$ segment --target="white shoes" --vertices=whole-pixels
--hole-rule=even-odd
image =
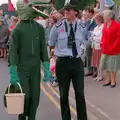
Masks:
[[[53,87],[57,87],[59,85],[57,81],[56,83],[55,80],[52,84]]]
[[[103,80],[103,77],[96,76],[98,77],[94,78],[95,79],[93,80],[98,82]]]

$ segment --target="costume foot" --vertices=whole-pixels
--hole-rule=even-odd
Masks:
[[[19,120],[26,120],[26,116],[23,115],[19,115],[19,118],[18,116]]]

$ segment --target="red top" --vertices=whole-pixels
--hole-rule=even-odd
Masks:
[[[14,29],[16,25],[10,25],[8,29],[10,33],[13,29]]]
[[[14,7],[12,3],[8,3],[8,11],[14,11]]]
[[[109,28],[107,28],[107,23],[105,23],[103,28],[102,35],[101,43],[100,44],[101,48],[101,52],[104,54],[109,55],[116,55],[120,54],[120,24],[114,20],[113,20]]]

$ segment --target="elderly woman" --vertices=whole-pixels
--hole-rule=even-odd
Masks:
[[[5,26],[3,20],[0,19],[0,58],[6,58],[7,57],[7,53],[6,48],[7,47],[6,44],[8,40],[8,35],[9,35],[8,31],[8,27],[6,24]]]
[[[120,71],[120,24],[114,20],[115,16],[115,15],[113,11],[111,10],[105,10],[104,13],[105,24],[104,25],[102,34],[101,45],[102,56],[101,57],[100,68],[106,70],[106,75],[105,84],[104,82],[103,86],[109,86],[110,84],[111,88],[114,88],[116,85],[116,74],[119,69]]]
[[[92,51],[92,55],[91,66],[95,68],[97,68],[98,76],[94,79],[98,81],[99,81],[103,80],[102,73],[100,69],[99,70],[99,65],[101,56],[100,41],[101,40],[102,32],[103,27],[104,19],[102,14],[98,13],[99,14],[96,14],[94,19],[95,19],[97,26],[98,27],[95,27],[94,31],[92,33],[92,38],[91,36],[92,44],[92,49],[93,47]]]

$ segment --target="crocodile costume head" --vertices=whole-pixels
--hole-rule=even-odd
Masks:
[[[40,16],[44,18],[47,18],[48,16],[48,15],[41,11],[40,10],[41,6],[48,6],[50,4],[50,0],[18,0],[17,5],[17,9],[19,18],[22,20],[32,20],[32,19],[37,17]]]

